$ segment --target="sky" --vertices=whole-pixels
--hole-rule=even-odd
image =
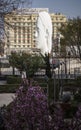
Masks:
[[[52,13],[61,13],[67,17],[68,18],[75,18],[79,16],[80,18],[81,16],[81,0],[30,0],[32,1],[31,8],[49,8],[49,12]]]

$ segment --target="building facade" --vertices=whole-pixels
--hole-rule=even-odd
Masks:
[[[46,8],[32,8],[30,9],[24,9],[15,11],[9,14],[5,15],[4,22],[5,20],[5,31],[6,35],[5,40],[4,53],[5,55],[9,55],[12,51],[20,52],[21,51],[31,52],[38,51],[38,49],[36,47],[36,39],[35,35],[36,31],[36,26],[38,15],[39,12],[42,11],[47,11],[48,13],[48,9]],[[56,14],[52,13],[53,14],[50,14],[52,20],[52,24],[53,30],[52,36],[53,46],[56,42],[57,45],[57,37],[60,41],[60,36],[58,32],[58,28],[61,27],[61,24],[66,22],[67,20],[65,16],[59,13],[60,14]]]

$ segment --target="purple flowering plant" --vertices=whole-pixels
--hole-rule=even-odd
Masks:
[[[26,129],[29,130],[33,130],[37,128],[38,126],[39,130],[48,130],[49,128],[49,112],[48,107],[47,96],[46,96],[41,88],[42,87],[29,85],[25,86],[23,85],[17,90],[16,95],[9,109],[6,113],[6,128],[9,130],[22,130]]]
[[[74,116],[70,119],[66,119],[64,118],[64,114],[62,109],[59,104],[54,104],[50,106],[48,105],[48,101],[47,96],[44,92],[42,88],[38,85],[32,85],[32,83],[28,84],[28,81],[26,85],[22,84],[17,91],[15,97],[13,101],[10,105],[6,112],[5,121],[6,126],[6,130],[40,130],[81,130],[81,106],[79,106],[78,110]]]

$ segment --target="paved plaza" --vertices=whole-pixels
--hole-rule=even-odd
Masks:
[[[14,100],[12,99],[16,96],[12,93],[2,93],[4,94],[0,94],[0,107],[4,105],[7,105]]]

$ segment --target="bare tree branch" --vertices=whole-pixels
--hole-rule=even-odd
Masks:
[[[5,21],[4,20],[4,16],[7,14],[13,13],[11,12],[19,8],[20,6],[22,9],[22,5],[25,4],[27,7],[27,3],[29,6],[30,2],[31,1],[33,0],[0,0],[0,38],[0,44],[3,44],[3,42],[2,43],[1,40],[2,42],[4,38],[4,34],[5,32],[4,27],[4,23],[10,26],[11,26],[13,25],[9,25],[9,23]],[[0,45],[1,46],[3,45]]]

